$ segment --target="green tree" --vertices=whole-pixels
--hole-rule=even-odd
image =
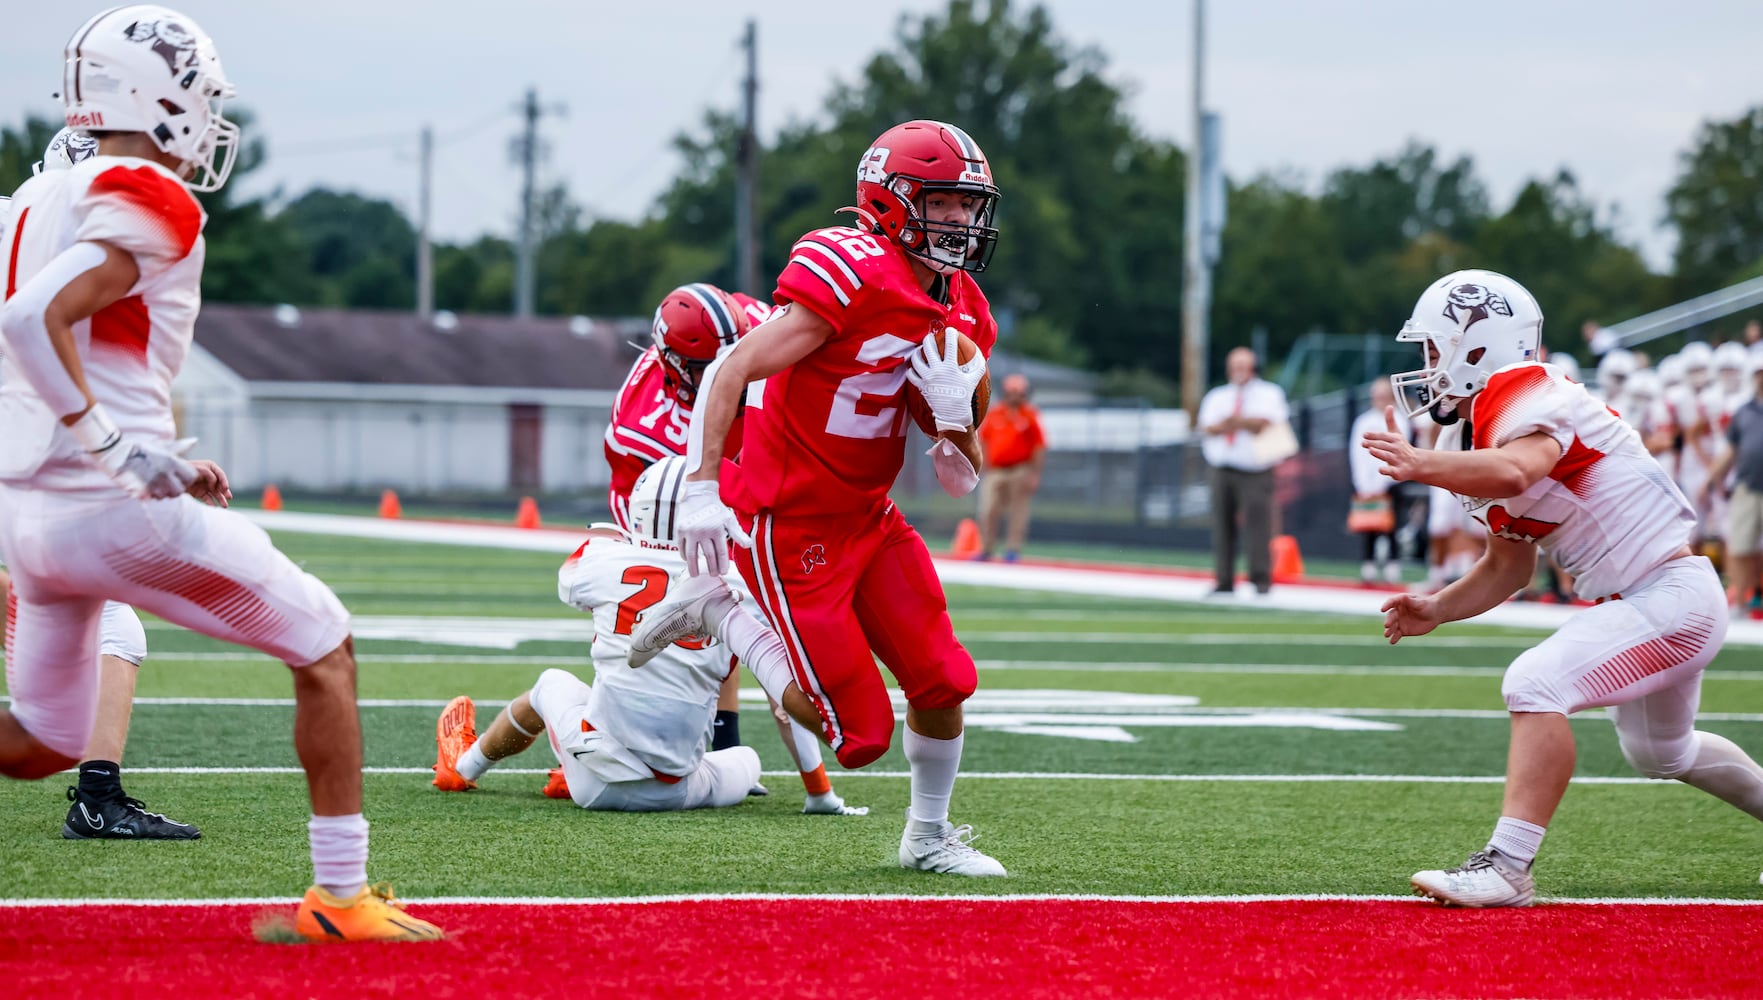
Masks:
[[[1667,195],[1667,219],[1678,233],[1678,244],[1675,255],[1676,291],[1685,296],[1711,291],[1728,283],[1763,259],[1763,106],[1757,106],[1733,121],[1704,123],[1696,135],[1692,149],[1682,155],[1679,175]]]
[[[307,269],[317,286],[316,304],[362,308],[413,309],[415,300],[414,277],[416,238],[414,228],[397,206],[386,200],[322,189],[312,189],[287,205],[276,217],[305,250]]]
[[[61,127],[58,122],[32,115],[27,118],[22,128],[0,128],[0,195],[9,195],[32,175],[32,167],[42,159],[42,155],[48,144]]]

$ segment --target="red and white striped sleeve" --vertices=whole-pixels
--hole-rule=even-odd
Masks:
[[[838,238],[841,233],[849,233],[852,238],[863,236],[853,230],[819,230],[803,236],[792,248],[788,263],[779,276],[773,299],[777,304],[799,303],[824,319],[837,331],[841,331],[856,305],[871,286],[862,273],[863,268],[841,246]]]
[[[73,205],[76,241],[105,243],[133,255],[144,276],[168,268],[189,255],[199,238],[204,222],[203,211],[185,185],[163,169],[149,164],[133,166],[88,160],[97,171]]]
[[[1496,448],[1536,433],[1544,433],[1555,439],[1565,451],[1572,445],[1576,435],[1571,421],[1572,402],[1563,379],[1553,375],[1542,363],[1526,362],[1504,368],[1493,375],[1475,401],[1472,415],[1474,448]]]

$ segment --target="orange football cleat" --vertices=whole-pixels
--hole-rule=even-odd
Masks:
[[[544,797],[555,799],[572,799],[562,768],[558,767],[550,770],[547,777],[547,783],[543,790]]]
[[[416,941],[439,940],[444,936],[440,928],[428,922],[406,914],[389,885],[383,883],[365,887],[352,898],[343,901],[317,885],[307,889],[296,917],[295,930],[301,936],[311,941],[330,942],[361,941]]]
[[[467,696],[458,696],[448,703],[438,718],[436,726],[437,760],[433,768],[435,775],[432,784],[441,791],[460,792],[475,789],[475,781],[463,778],[456,770],[458,758],[476,742],[474,702]]]

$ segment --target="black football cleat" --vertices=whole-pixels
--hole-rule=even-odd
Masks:
[[[82,792],[77,787],[69,786],[66,797],[72,802],[60,833],[66,839],[179,840],[194,840],[201,836],[199,829],[192,825],[170,820],[163,815],[146,811],[140,800],[125,796],[111,799],[100,799]]]

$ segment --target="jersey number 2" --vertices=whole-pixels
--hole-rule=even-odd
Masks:
[[[624,572],[620,580],[625,584],[639,586],[639,590],[622,601],[617,608],[614,632],[620,635],[630,635],[641,613],[659,602],[665,597],[670,580],[670,574],[660,567],[649,565],[629,566]],[[706,648],[709,640],[693,638],[679,641],[675,645],[688,649],[696,650]]]
[[[906,380],[908,365],[902,363],[890,371],[867,371],[842,379],[835,392],[826,428],[828,434],[857,439],[878,439],[899,436],[903,431],[899,405],[883,406],[870,413],[859,412],[859,404],[864,398],[897,397]],[[891,334],[884,334],[864,341],[855,360],[867,364],[908,355],[919,345]]]

